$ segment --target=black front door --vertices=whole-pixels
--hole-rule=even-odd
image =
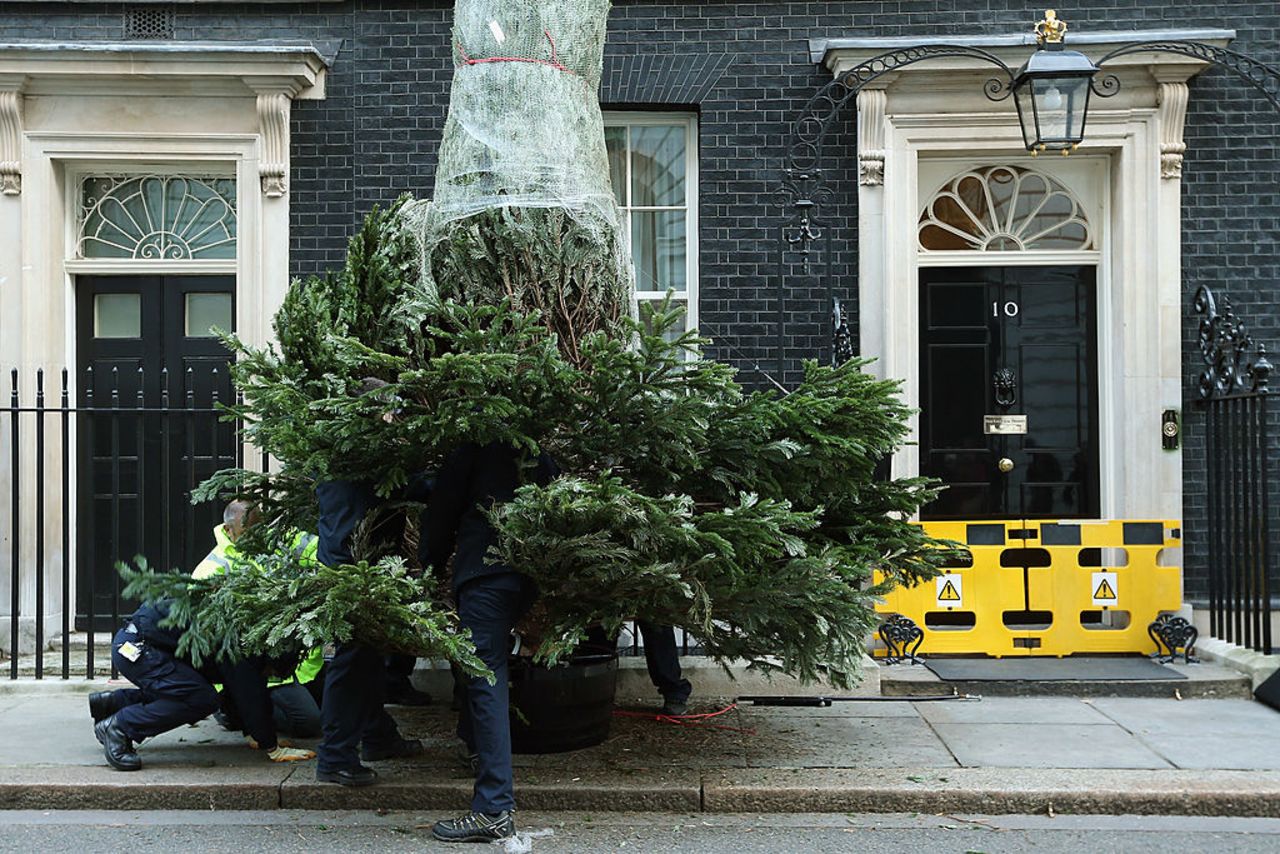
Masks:
[[[1043,518],[1096,518],[1099,514],[1095,267],[1089,266],[922,268],[920,276],[921,473],[942,480],[948,488],[921,512],[924,519]]]
[[[133,603],[119,603],[115,561],[143,554],[154,568],[192,568],[212,547],[211,530],[220,520],[220,507],[190,505],[190,490],[217,469],[235,464],[238,454],[233,426],[219,422],[213,404],[231,400],[228,351],[210,332],[211,325],[230,330],[234,316],[234,276],[86,276],[77,278],[78,405],[88,411],[77,420],[79,472],[77,508],[77,623],[84,628],[93,614],[94,630],[108,630]]]

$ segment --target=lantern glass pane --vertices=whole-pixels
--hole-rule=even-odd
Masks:
[[[1031,81],[1032,96],[1034,100],[1040,140],[1051,147],[1056,143],[1060,147],[1064,144],[1079,142],[1081,137],[1080,129],[1088,90],[1088,78],[1081,77],[1035,79]]]
[[[1029,86],[1023,86],[1015,91],[1015,100],[1025,145],[1029,151],[1036,145],[1039,137],[1035,122],[1035,115]]]

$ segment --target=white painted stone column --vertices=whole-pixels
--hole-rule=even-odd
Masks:
[[[22,278],[22,200],[21,195],[22,153],[22,112],[25,77],[20,75],[0,75],[0,307],[0,381],[0,405],[9,406],[10,382],[9,368],[20,366],[21,352],[23,295]],[[10,616],[12,610],[12,573],[8,570],[13,542],[7,537],[0,537],[0,562],[7,570],[0,573],[0,615]],[[11,485],[16,473],[12,471],[11,454],[2,454],[0,458],[0,484],[5,487],[0,495],[0,519],[4,519],[4,530],[8,530],[13,511]],[[29,607],[25,578],[19,580],[21,599],[19,613],[26,613]],[[4,629],[0,647],[7,650],[11,647],[8,619],[0,622]],[[6,431],[11,428],[6,417],[2,424]]]
[[[1159,86],[1158,111],[1160,147],[1160,174],[1157,222],[1159,226],[1156,278],[1160,317],[1159,366],[1159,392],[1161,409],[1180,410],[1183,393],[1181,349],[1182,284],[1180,226],[1182,160],[1186,147],[1183,134],[1188,95],[1186,71],[1166,71],[1157,68],[1153,71]],[[1181,519],[1183,511],[1182,451],[1161,451],[1159,466],[1159,506],[1152,509],[1164,518]],[[1158,424],[1142,427],[1151,431],[1152,441],[1159,442]]]
[[[858,238],[861,249],[858,259],[859,341],[859,356],[877,359],[869,368],[878,377],[885,377],[885,346],[887,331],[884,327],[885,309],[882,298],[885,272],[884,254],[878,251],[866,251],[866,247],[882,246],[885,238],[884,231],[885,109],[887,96],[882,86],[863,88],[856,97],[857,122],[858,194]]]
[[[238,287],[237,328],[245,340],[265,343],[273,337],[272,319],[285,298],[290,280],[289,222],[290,126],[292,101],[300,93],[297,81],[292,77],[246,79],[245,83],[256,93],[259,137],[257,162],[242,162],[239,184],[242,193],[249,193],[256,183],[260,189],[259,205],[239,205],[241,216],[238,232],[238,251],[241,267],[254,266],[253,277],[260,285],[253,300],[243,298],[244,292]],[[257,461],[246,460],[251,467],[261,467],[261,458],[256,449],[251,450]],[[257,210],[260,220],[255,222],[251,210]]]

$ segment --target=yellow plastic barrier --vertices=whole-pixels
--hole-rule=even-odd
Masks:
[[[1181,546],[1179,523],[1161,520],[922,522],[931,537],[959,542],[971,557],[943,569],[943,575],[916,587],[894,589],[877,608],[878,613],[904,615],[924,631],[920,654],[983,654],[999,657],[1025,655],[1063,656],[1078,653],[1150,653],[1156,650],[1146,628],[1159,614],[1175,611],[1181,606],[1181,567],[1160,565],[1161,550]]]

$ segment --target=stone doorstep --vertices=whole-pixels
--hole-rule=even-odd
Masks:
[[[1264,654],[1212,637],[1206,637],[1197,641],[1195,651],[1202,660],[1220,665],[1240,673],[1250,681],[1251,690],[1256,688],[1280,668],[1280,654]]]
[[[825,683],[804,685],[794,678],[779,674],[774,676],[748,669],[744,663],[731,663],[728,671],[706,658],[698,656],[681,657],[682,670],[693,685],[695,700],[726,700],[749,694],[779,694],[859,696],[878,696],[881,692],[881,669],[867,656],[863,662],[863,680],[850,690],[837,689]],[[100,671],[94,681],[75,674],[74,663],[72,677],[61,679],[60,670],[50,666],[47,658],[44,679],[34,680],[32,662],[20,660],[19,680],[9,680],[7,668],[0,669],[0,696],[16,693],[83,693],[120,687],[120,683],[109,683],[109,657],[107,668]],[[617,696],[621,703],[636,698],[656,698],[657,694],[649,678],[643,656],[620,657]],[[439,700],[452,696],[452,674],[446,664],[420,661],[412,676],[415,686]],[[83,659],[79,671],[83,675]]]
[[[695,697],[700,700],[732,699],[745,694],[780,694],[860,696],[878,696],[881,692],[881,669],[866,655],[863,659],[862,682],[848,690],[837,689],[826,683],[804,685],[792,677],[748,669],[744,662],[731,662],[727,669],[702,656],[681,657],[682,670],[693,685]],[[8,661],[0,665],[0,695],[12,692],[79,692],[104,689],[110,666],[110,651],[97,653],[96,664],[99,670],[97,679],[90,681],[84,678],[84,647],[73,648],[71,678],[65,681],[61,677],[61,652],[46,652],[44,679],[34,680],[34,657],[26,656],[19,658],[19,678],[16,682],[8,678]],[[618,699],[658,696],[648,677],[644,656],[621,656],[619,660]],[[452,696],[452,675],[447,665],[441,662],[420,661],[412,677],[416,686],[438,699]]]
[[[1248,678],[1232,668],[1210,663],[1188,665],[1170,665],[1189,678],[1182,680],[1166,680],[1050,681],[1038,682],[1016,681],[943,681],[924,665],[893,665],[880,668],[880,688],[884,696],[923,696],[955,693],[982,696],[1023,697],[1099,697],[1103,696],[1198,699],[1253,699],[1252,686]]]
[[[749,812],[814,812],[1030,814],[1046,813],[1280,817],[1280,772],[895,768],[891,769],[730,769],[701,772],[677,769],[621,780],[610,772],[531,780],[516,779],[521,808],[542,811]],[[156,770],[125,774],[105,769],[22,769],[0,781],[0,809],[199,809],[203,810],[336,809],[453,810],[464,808],[471,785],[464,779],[390,777],[375,787],[353,789],[314,782],[311,767],[291,769],[283,780],[265,775],[221,774],[222,779],[209,780],[209,768],[183,774]]]

